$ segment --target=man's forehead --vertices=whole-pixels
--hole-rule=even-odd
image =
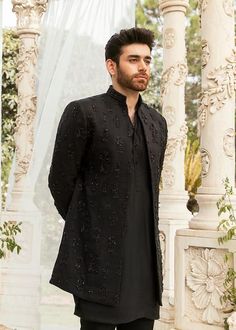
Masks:
[[[128,55],[126,56],[133,55],[146,56],[150,56],[150,52],[151,53],[149,46],[145,44],[134,43],[132,44],[123,46],[121,49],[121,54]]]

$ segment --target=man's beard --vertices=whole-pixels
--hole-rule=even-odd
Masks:
[[[134,91],[142,91],[146,90],[149,80],[150,77],[145,73],[140,73],[129,76],[118,67],[117,70],[117,81],[122,87],[127,88]],[[140,76],[143,76],[147,78],[140,78],[138,79],[136,78]]]

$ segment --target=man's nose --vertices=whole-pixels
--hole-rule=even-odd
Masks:
[[[147,63],[146,65],[145,61],[141,60],[139,64],[139,71],[146,71],[147,69]]]

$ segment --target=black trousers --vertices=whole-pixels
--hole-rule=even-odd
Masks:
[[[79,330],[116,330],[114,329],[121,330],[153,330],[154,322],[154,320],[144,318],[138,319],[128,323],[120,324],[116,325],[103,323],[94,322],[86,320],[81,318],[80,321],[81,325],[81,329]]]

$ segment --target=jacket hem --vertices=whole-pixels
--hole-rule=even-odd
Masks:
[[[54,277],[49,280],[49,283],[71,294],[83,299],[96,303],[100,303],[106,305],[115,307],[119,305],[119,295],[112,293],[112,296],[110,292],[110,297],[108,297],[110,290],[109,292],[106,288],[106,291],[102,291],[101,289],[86,287],[85,287],[81,289],[72,282],[69,285],[61,281],[57,281]],[[100,296],[97,292],[95,292],[99,290],[100,294]],[[101,296],[102,292],[104,296]]]

